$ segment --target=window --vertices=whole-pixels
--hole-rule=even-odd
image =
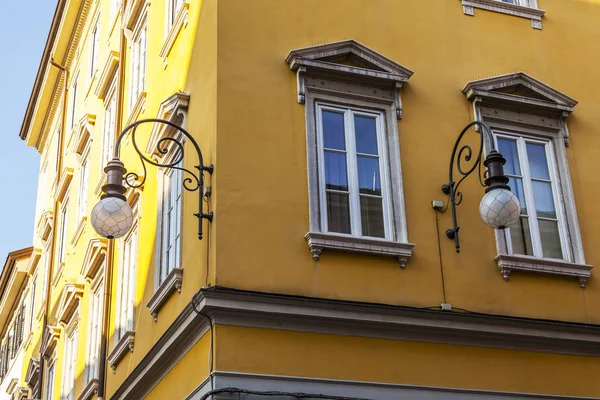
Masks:
[[[110,17],[111,21],[115,19],[121,7],[121,0],[110,0]]]
[[[77,220],[79,221],[87,215],[87,206],[89,171],[89,157],[86,156],[81,165],[80,172],[79,192],[78,197],[78,205]]]
[[[549,258],[571,260],[570,252],[567,245],[564,216],[560,191],[557,181],[557,173],[554,158],[554,151],[551,142],[534,139],[501,135],[496,135],[499,152],[506,158],[505,172],[510,179],[509,185],[514,193],[518,196],[521,204],[521,216],[519,224],[506,231],[506,237],[510,254],[518,254]]]
[[[77,107],[78,85],[78,74],[76,74],[73,81],[71,100],[71,116],[70,128],[73,129],[75,125],[77,116]]]
[[[412,255],[413,244],[409,243],[404,206],[399,140],[398,120],[402,119],[401,87],[412,75],[412,71],[354,40],[344,41],[292,50],[285,59],[297,76],[297,98],[299,103],[305,104],[309,195],[309,231],[305,236],[314,260],[318,261],[324,249],[371,254],[396,257],[403,269]],[[348,65],[364,67],[349,69]]]
[[[172,270],[180,267],[181,261],[181,220],[182,198],[182,171],[174,169],[170,169],[163,174],[162,207],[162,221],[161,232],[162,236],[159,284],[163,282]]]
[[[577,101],[528,75],[519,72],[468,82],[463,91],[467,98],[474,102],[475,119],[486,122],[492,129],[498,149],[506,159],[505,169],[511,190],[520,198],[522,213],[518,224],[510,229],[495,231],[497,253],[495,258],[504,280],[509,280],[513,271],[535,272],[577,278],[580,286],[585,287],[593,267],[585,262],[584,254],[567,157],[567,149],[570,143],[570,136],[566,119],[576,105]],[[486,148],[490,148],[486,138]]]
[[[498,0],[503,2],[516,5],[524,6],[528,7],[529,5],[529,0]]]
[[[144,23],[137,36],[134,40],[132,51],[133,51],[132,58],[131,89],[130,99],[132,108],[145,88],[146,61],[147,43],[147,22]]]
[[[63,377],[61,395],[61,400],[74,400],[74,387],[76,375],[75,374],[77,355],[78,329],[76,325],[66,336],[64,355],[64,360]]]
[[[97,69],[97,65],[99,46],[99,41],[100,17],[98,17],[95,25],[93,26],[90,37],[89,63],[89,74],[90,78],[93,77]]]
[[[136,223],[129,233],[124,239],[121,247],[122,251],[119,275],[117,315],[116,332],[116,341],[120,340],[127,332],[133,330],[133,323],[136,287],[137,258],[138,240],[138,227]]]
[[[322,231],[360,236],[391,239],[392,231],[387,165],[385,158],[386,151],[384,142],[382,114],[362,110],[341,108],[318,103],[317,119],[319,155],[320,173],[320,197],[324,200],[321,205],[321,215]]]
[[[90,294],[91,298],[90,300],[89,327],[86,359],[85,380],[86,385],[94,378],[98,378],[98,359],[100,348],[101,322],[103,317],[102,314],[102,303],[103,290],[104,286],[101,280],[95,286]]]
[[[183,5],[184,1],[182,0],[167,0],[167,5],[168,29],[172,26],[175,21],[175,19],[180,8]]]
[[[33,281],[31,289],[30,304],[29,328],[29,331],[33,331],[34,312],[35,310],[36,293],[37,285],[37,275],[35,275],[32,279]]]
[[[59,244],[58,242],[58,264],[64,263],[66,252],[67,237],[68,221],[68,197],[63,202],[60,217]]]
[[[41,297],[45,303],[46,299],[47,301],[46,295],[47,297],[48,279],[51,268],[51,262],[50,251],[52,247],[52,241],[53,240],[49,239],[45,247],[44,252],[45,254],[43,274],[41,278],[42,280],[42,290]],[[44,307],[40,307],[40,314],[42,309]]]
[[[52,362],[49,366],[47,370],[45,393],[45,398],[50,400],[53,399],[54,386],[55,370],[55,362]]]
[[[113,83],[113,88],[111,88],[110,93],[105,101],[105,108],[103,124],[102,151],[101,149],[101,168],[103,169],[112,158],[115,136],[115,126],[116,104],[116,97]]]

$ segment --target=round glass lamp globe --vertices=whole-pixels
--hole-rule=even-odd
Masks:
[[[106,197],[98,202],[92,210],[91,215],[91,222],[95,231],[102,236],[109,239],[118,238],[126,234],[130,229],[133,223],[133,214],[130,206],[123,199],[112,197]]]
[[[495,229],[503,229],[508,228],[516,224],[520,217],[521,209],[519,200],[516,195],[509,190],[503,189],[494,189],[485,194],[480,203],[480,214],[484,222],[489,226]]]

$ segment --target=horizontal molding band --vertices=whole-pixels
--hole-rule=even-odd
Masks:
[[[600,356],[600,326],[596,325],[471,313],[437,311],[407,307],[244,291],[219,287],[202,288],[195,297],[194,304],[188,304],[165,333],[134,369],[111,399],[143,399],[154,387],[209,329],[208,320],[215,324],[378,338],[507,349],[590,356]],[[194,309],[198,310],[202,315],[198,315]]]

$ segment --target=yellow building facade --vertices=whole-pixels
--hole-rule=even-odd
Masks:
[[[40,153],[40,180],[32,247],[20,267],[19,299],[9,296],[14,306],[0,305],[2,332],[10,332],[14,308],[24,303],[26,338],[18,345],[23,357],[18,377],[6,374],[0,385],[31,399],[259,399],[263,398],[390,399],[557,399],[600,397],[600,291],[595,273],[597,225],[595,168],[600,141],[600,81],[597,77],[600,5],[597,0],[328,0],[154,0],[59,0],[19,137]],[[476,158],[480,144],[487,155],[495,146],[507,160],[503,168],[522,207],[514,228],[492,230],[478,216],[499,217],[479,204],[484,194],[474,173],[460,185],[457,212],[461,251],[445,232],[453,227],[452,206],[440,187],[457,183]],[[104,167],[117,153],[129,172],[124,198],[131,210],[131,228],[107,240],[96,233],[91,223],[106,180]],[[489,125],[494,135],[468,130],[456,151],[461,165],[451,164],[453,181],[449,181],[449,159],[461,129],[475,119]],[[205,191],[190,191],[198,162],[193,146],[194,139],[202,151],[204,165],[214,164],[214,172],[203,171]],[[146,123],[121,138],[118,134],[134,122],[149,118],[165,120],[190,132],[182,149],[176,143],[184,137],[165,123]],[[197,212],[214,214],[214,219],[200,219],[203,235],[199,240]],[[166,168],[142,163],[136,150],[149,160]]]

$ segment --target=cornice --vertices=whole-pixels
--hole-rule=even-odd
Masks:
[[[207,287],[200,290],[115,392],[111,399],[142,399],[173,367],[178,361],[210,328],[209,324],[217,324],[318,333],[471,346],[498,348],[573,355],[600,356],[600,325],[596,325],[473,313],[438,311],[398,306],[244,291],[219,287]]]

